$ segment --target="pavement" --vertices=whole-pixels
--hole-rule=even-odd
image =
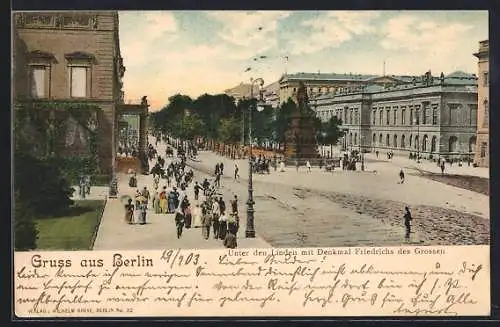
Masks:
[[[238,247],[248,248],[259,247],[374,246],[394,246],[408,244],[440,245],[489,244],[489,197],[478,193],[447,185],[408,173],[404,184],[399,184],[399,170],[404,167],[405,171],[412,170],[411,162],[394,158],[388,162],[367,156],[365,171],[343,171],[339,168],[329,173],[314,166],[310,173],[304,168],[286,167],[285,172],[273,171],[269,174],[253,174],[256,238],[245,239],[245,213],[248,190],[248,160],[232,160],[207,151],[200,151],[196,159],[187,161],[195,173],[194,179],[200,182],[206,177],[213,181],[214,164],[223,162],[225,167],[220,190],[228,205],[234,194],[238,194],[241,225],[238,237]],[[95,250],[128,249],[197,248],[223,248],[222,243],[212,238],[204,241],[199,228],[185,229],[181,239],[177,239],[173,215],[148,213],[147,225],[127,225],[124,220],[124,204],[118,199],[109,199],[107,203],[94,247]],[[406,205],[410,206],[414,218],[413,231],[409,241],[404,239],[403,210]],[[119,196],[126,195],[132,196],[136,189],[128,186],[128,175],[118,175]],[[138,188],[146,186],[152,190],[152,176],[139,175]],[[233,175],[235,162],[239,167],[240,176],[235,180]],[[190,200],[194,199],[192,183],[187,189]],[[164,153],[165,145],[161,144],[157,147],[160,154]],[[422,163],[423,168],[431,170],[433,165]],[[475,168],[470,170],[478,172],[482,169]]]
[[[222,241],[213,239],[213,229],[208,240],[203,239],[201,228],[184,229],[182,237],[177,239],[175,222],[173,214],[157,214],[150,208],[147,215],[147,224],[143,225],[136,224],[130,225],[124,221],[124,204],[120,198],[125,195],[132,197],[135,193],[137,188],[141,189],[145,186],[153,193],[153,175],[138,175],[138,187],[132,188],[128,186],[129,174],[118,174],[118,193],[118,199],[108,199],[94,245],[94,250],[148,250],[170,248],[179,248],[183,249],[198,248],[210,249],[215,248],[224,248]],[[245,238],[246,220],[242,217],[238,234],[238,248],[267,248],[272,246],[257,235],[255,238]],[[228,207],[229,200],[233,198],[233,193],[227,188],[223,187],[220,190]],[[187,189],[188,199],[195,205],[193,184],[190,184]],[[203,173],[195,171],[194,179],[200,181],[209,176]],[[165,153],[165,144],[159,144],[157,149],[160,154]],[[245,209],[243,201],[239,203],[239,212],[243,213]],[[166,181],[160,181],[159,190],[163,187],[162,182],[166,185]],[[167,166],[172,159],[166,159]],[[150,162],[151,168],[154,163]]]
[[[105,186],[92,186],[90,190],[90,194],[86,195],[83,199],[79,194],[79,187],[77,186],[72,186],[75,190],[71,198],[73,200],[105,200],[108,195],[109,191],[109,187]]]

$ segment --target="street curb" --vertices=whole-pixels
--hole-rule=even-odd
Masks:
[[[104,204],[100,213],[98,223],[94,229],[93,236],[92,234],[91,244],[89,248],[89,250],[93,250],[98,233],[99,230],[101,225],[103,216],[106,206],[108,202],[108,196],[106,196],[104,200]]]

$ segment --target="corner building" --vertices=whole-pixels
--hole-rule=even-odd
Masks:
[[[74,11],[76,12],[17,12],[13,14],[13,103],[35,106],[43,103],[60,111],[59,104],[88,104],[98,106],[100,110],[97,127],[97,144],[100,169],[102,173],[111,173],[114,166],[117,124],[116,107],[123,103],[122,79],[125,71],[120,51],[118,11],[95,12]],[[86,126],[79,125],[67,128],[64,136],[59,139],[59,149],[64,155],[71,156],[83,154],[87,151],[88,145],[85,140]]]
[[[313,99],[312,103],[318,117],[325,121],[334,116],[341,120],[345,135],[342,141],[344,148],[375,152],[391,152],[401,155],[409,155],[409,153],[418,153],[425,158],[441,156],[448,158],[473,159],[476,143],[477,103],[477,76],[460,72],[456,72],[447,76],[435,77],[427,74],[410,84],[385,86],[374,84],[368,85],[354,92],[338,95],[322,95]]]
[[[489,40],[479,42],[479,51],[473,55],[478,58],[478,74],[479,78],[478,85],[478,104],[477,127],[477,143],[474,161],[478,166],[485,167],[489,167],[489,97],[488,99],[489,91]]]

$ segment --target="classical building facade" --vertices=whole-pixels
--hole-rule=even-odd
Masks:
[[[489,167],[489,41],[487,40],[479,42],[479,51],[473,55],[478,58],[478,74],[479,78],[478,83],[478,104],[477,127],[477,143],[474,161],[478,166]]]
[[[58,135],[58,151],[65,155],[83,155],[89,151],[89,130],[95,130],[97,137],[97,149],[101,173],[111,173],[114,167],[118,134],[119,109],[123,104],[124,93],[122,80],[125,70],[120,50],[118,11],[94,12],[77,12],[17,12],[13,14],[13,101],[16,107],[29,107],[35,110],[42,108],[49,112],[49,117],[61,116],[62,111],[71,111],[71,114],[63,112],[65,118],[61,121],[64,135]],[[79,118],[74,108],[81,108],[90,106],[98,109],[88,125]]]
[[[280,103],[286,102],[289,98],[293,98],[296,94],[300,82],[306,83],[308,90],[308,97],[313,97],[325,94],[329,94],[338,95],[360,91],[362,87],[369,85],[401,85],[414,83],[417,77],[413,76],[377,75],[347,74],[323,73],[296,73],[294,74],[286,74],[281,77],[279,81],[279,99]]]
[[[440,155],[447,157],[472,157],[476,147],[477,101],[477,76],[461,72],[456,72],[447,76],[434,77],[428,73],[413,83],[395,86],[367,85],[357,91],[339,95],[322,95],[312,99],[311,104],[320,118],[325,121],[334,116],[343,121],[342,126],[346,132],[343,142],[347,148],[368,151],[393,152],[397,154],[406,155],[411,152],[420,154],[424,157]]]

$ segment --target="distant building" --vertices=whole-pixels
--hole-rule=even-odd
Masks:
[[[308,88],[308,94],[310,98],[316,96],[327,94],[344,94],[359,91],[361,87],[368,85],[395,85],[410,84],[418,77],[413,76],[377,75],[349,74],[323,73],[296,73],[283,75],[279,81],[280,88],[279,91],[279,99],[280,103],[286,102],[291,97],[293,98],[298,88],[300,82],[304,82]]]
[[[251,90],[251,86],[252,87],[250,83],[246,84],[247,83],[240,83],[240,84],[224,91],[224,94],[234,98],[236,102],[237,101],[250,98],[252,94]],[[259,89],[257,85],[254,85],[253,95],[254,97],[258,95],[259,93]]]
[[[392,152],[404,155],[419,152],[424,158],[430,155],[453,158],[464,157],[472,158],[475,150],[476,142],[477,106],[477,76],[457,71],[447,76],[433,77],[430,72],[411,83],[384,86],[377,84],[366,85],[347,93],[335,95],[327,94],[318,96],[310,100],[310,104],[323,121],[327,121],[330,117],[335,116],[343,122],[342,127],[347,131],[342,144],[347,148],[368,151]]]
[[[263,99],[267,105],[275,109],[279,107],[280,106],[279,89],[280,91],[279,81],[276,81],[264,87],[262,91],[263,93]]]
[[[477,144],[474,161],[478,166],[489,167],[489,101],[488,97],[489,91],[489,41],[487,40],[479,42],[479,51],[473,55],[478,58],[478,74],[479,78],[478,85],[478,104],[477,127]]]

